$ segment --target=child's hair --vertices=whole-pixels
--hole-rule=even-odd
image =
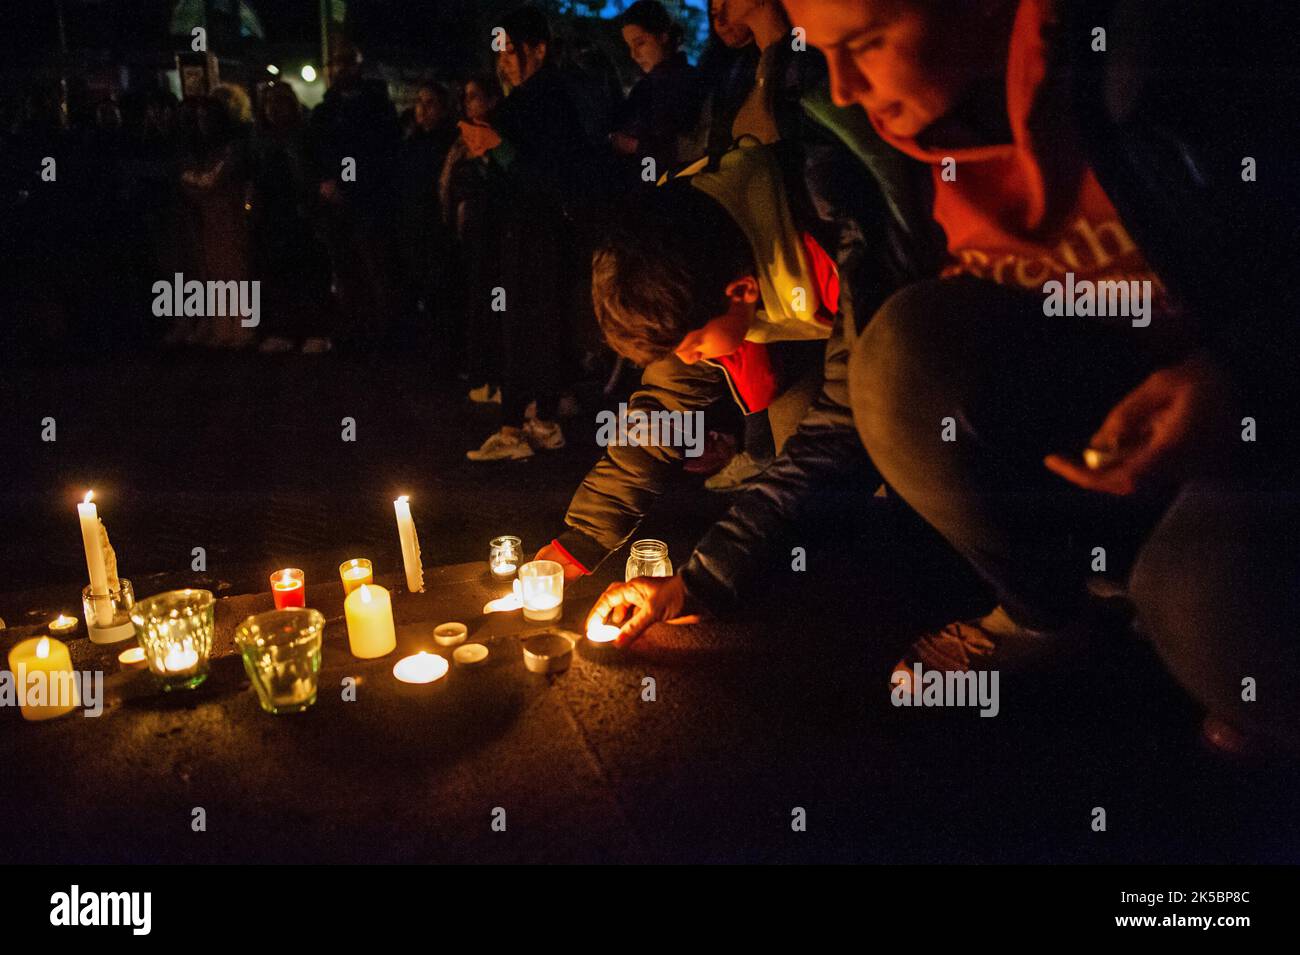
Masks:
[[[643,366],[671,354],[687,335],[728,310],[727,286],[736,279],[755,272],[754,256],[746,236],[720,204],[683,180],[645,191],[621,204],[611,215],[592,256],[592,288],[594,312],[606,341],[616,352]]]
[[[620,27],[627,25],[636,25],[651,35],[666,36],[668,50],[675,51],[680,47],[684,37],[684,29],[673,19],[659,0],[637,0],[620,15],[617,21]]]

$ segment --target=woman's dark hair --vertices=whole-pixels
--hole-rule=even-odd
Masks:
[[[634,25],[653,35],[666,36],[668,49],[674,52],[680,47],[684,37],[683,27],[672,19],[660,0],[638,0],[618,17],[618,26]]]
[[[548,18],[545,13],[536,7],[529,5],[525,5],[516,8],[505,15],[500,24],[509,40],[517,48],[525,44],[532,46],[545,43],[549,46],[553,40]]]
[[[608,344],[618,353],[643,366],[667,356],[680,345],[685,336],[728,310],[727,286],[736,279],[755,272],[754,254],[748,240],[727,211],[715,200],[684,180],[641,192],[620,204],[609,216],[592,256],[592,300],[599,326]]]

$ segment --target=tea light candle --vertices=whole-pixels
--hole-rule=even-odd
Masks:
[[[275,608],[282,609],[305,607],[305,574],[301,569],[293,568],[285,568],[271,575],[270,580]]]
[[[142,647],[136,646],[123,651],[118,656],[120,666],[124,669],[141,669],[145,667],[147,662],[144,651]]]
[[[443,677],[448,672],[449,664],[444,657],[423,650],[416,654],[402,658],[393,668],[394,677],[402,682],[412,684],[429,684]]]
[[[50,636],[61,640],[70,638],[76,631],[78,624],[77,618],[60,613],[58,617],[47,625]]]
[[[161,662],[161,667],[166,676],[180,676],[192,671],[197,667],[199,660],[199,653],[188,640],[169,647]]]
[[[361,585],[373,583],[373,567],[370,560],[363,558],[355,558],[341,564],[339,570],[344,590],[345,596],[351,593]]]
[[[385,588],[375,585],[362,585],[345,598],[344,607],[351,651],[357,658],[370,659],[384,656],[396,649],[395,629],[389,592]]]
[[[550,621],[561,617],[563,596],[563,569],[558,562],[544,560],[526,563],[519,571],[519,578],[525,619],[536,621]]]
[[[587,627],[587,639],[594,643],[611,643],[616,639],[620,631],[619,627],[605,622],[593,620]]]
[[[423,592],[423,575],[418,537],[411,512],[408,495],[401,495],[394,503],[408,591],[414,593]]]
[[[22,641],[15,645],[8,655],[8,665],[17,683],[19,703],[22,717],[30,721],[43,721],[66,714],[80,705],[76,676],[72,668],[68,647],[60,641],[43,636]]]

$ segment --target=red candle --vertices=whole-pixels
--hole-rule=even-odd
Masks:
[[[305,575],[301,569],[293,568],[286,568],[273,573],[270,578],[275,609],[283,609],[305,607]]]

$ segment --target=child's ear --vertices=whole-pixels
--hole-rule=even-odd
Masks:
[[[755,277],[750,274],[736,279],[729,283],[725,290],[727,297],[734,302],[750,304],[759,301],[760,293],[758,283]]]

